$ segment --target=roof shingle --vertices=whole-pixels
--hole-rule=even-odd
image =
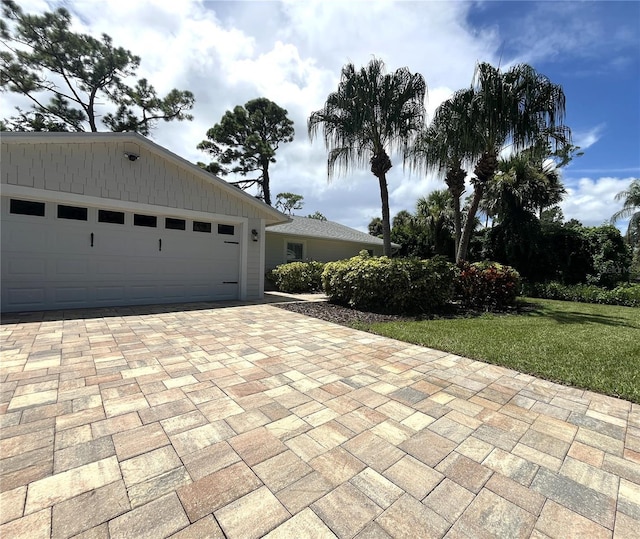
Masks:
[[[291,222],[268,226],[265,231],[273,233],[284,234],[331,240],[340,240],[350,242],[381,246],[384,244],[382,239],[332,221],[326,221],[298,216],[291,216]],[[396,247],[400,246],[392,244]]]

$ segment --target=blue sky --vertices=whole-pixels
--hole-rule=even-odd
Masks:
[[[508,60],[522,57],[555,82],[562,84],[567,98],[567,124],[573,129],[576,142],[586,145],[593,141],[583,156],[571,165],[570,172],[625,173],[640,174],[640,2],[489,2],[478,5],[469,11],[468,20],[472,27],[496,27],[502,38],[503,58]],[[536,38],[543,41],[532,48]],[[544,43],[546,36],[550,36],[548,43]]]
[[[160,124],[152,136],[155,141],[193,162],[207,159],[196,147],[210,127],[220,120],[225,111],[256,97],[265,96],[287,109],[296,129],[295,141],[281,147],[271,171],[273,195],[287,191],[302,194],[306,202],[300,216],[319,211],[331,219],[365,231],[370,219],[381,214],[377,180],[364,168],[327,182],[325,150],[321,142],[309,143],[305,122],[311,111],[321,108],[326,96],[337,87],[341,67],[349,61],[362,66],[374,55],[383,59],[390,70],[404,66],[425,76],[429,89],[428,114],[455,91],[470,84],[475,66],[479,60],[506,66],[525,61],[563,87],[567,98],[567,123],[585,153],[562,172],[569,193],[562,205],[565,216],[592,226],[602,224],[621,206],[612,199],[636,177],[640,177],[640,2],[594,2],[332,1],[243,1],[225,2],[194,0],[68,0],[64,1],[20,0],[25,12],[41,12],[64,4],[75,16],[77,31],[111,35],[116,45],[124,46],[143,58],[138,75],[147,77],[161,93],[175,87],[195,92],[194,122]],[[402,209],[414,210],[417,198],[445,185],[438,177],[408,174],[396,155],[388,179],[392,215]],[[27,105],[16,96],[3,95],[3,111],[16,104]]]

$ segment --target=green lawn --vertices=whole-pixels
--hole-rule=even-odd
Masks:
[[[400,340],[422,345],[503,366],[565,384],[587,389],[640,403],[640,309],[636,308],[535,299],[527,299],[520,302],[524,308],[520,314],[498,315],[487,314],[477,317],[382,323],[357,326],[362,329]]]

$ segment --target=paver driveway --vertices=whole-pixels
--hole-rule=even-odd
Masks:
[[[125,309],[85,318],[65,319],[46,313],[37,321],[5,319],[2,326],[1,457],[2,488],[0,537],[160,538],[252,537],[434,537],[461,538],[496,537],[636,537],[640,526],[640,407],[623,401],[565,387],[483,363],[371,335],[262,304],[161,312]]]

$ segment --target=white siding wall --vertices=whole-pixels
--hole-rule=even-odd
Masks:
[[[295,242],[305,243],[305,259],[323,262],[334,261],[354,257],[362,250],[373,250],[374,256],[382,256],[383,252],[383,246],[374,246],[337,240],[327,240],[289,236],[283,234],[271,233],[267,231],[266,244],[266,269],[269,270],[277,266],[286,262],[285,253],[285,242],[289,241]]]
[[[263,246],[265,237],[263,220],[257,219],[249,219],[248,225],[244,240],[247,242],[247,299],[261,298],[264,285],[264,276],[265,270],[264,265]],[[251,231],[255,229],[258,231],[259,241],[253,241]]]
[[[185,169],[170,162],[134,143],[113,141],[82,143],[60,141],[60,143],[2,143],[2,160],[1,183],[103,198],[236,216],[258,218],[258,209],[239,200],[231,194]],[[141,155],[137,161],[131,162],[124,156],[125,151]]]
[[[267,231],[265,235],[266,239],[265,247],[266,271],[270,270],[277,266],[286,262],[284,250],[284,246],[285,236],[278,234],[272,234]]]

